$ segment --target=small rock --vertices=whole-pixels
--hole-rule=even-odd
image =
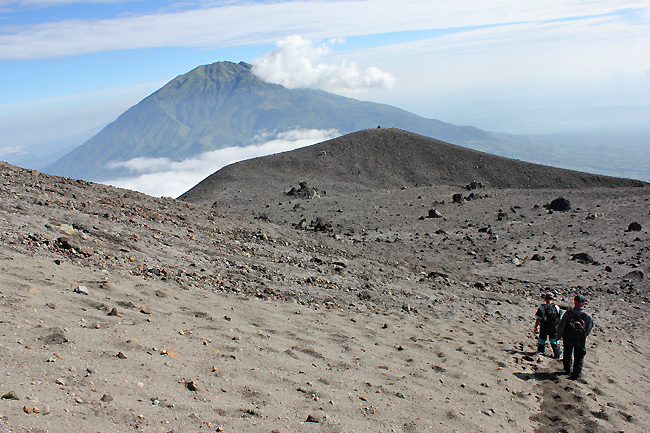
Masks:
[[[23,406],[23,411],[27,414],[33,413],[32,412],[32,408],[29,406]]]
[[[592,256],[586,253],[580,253],[572,255],[571,260],[576,261],[583,264],[592,264],[596,263]]]
[[[638,222],[634,222],[630,224],[629,225],[626,231],[627,232],[636,231],[640,231],[642,230],[642,226]]]
[[[197,384],[193,381],[189,381],[185,383],[188,390],[193,391],[198,391],[198,389]]]
[[[78,286],[73,290],[75,294],[76,293],[84,295],[88,295],[89,293],[88,288],[85,286],[79,285],[81,286]]]
[[[120,351],[116,356],[121,359],[127,359],[127,356]]]
[[[314,417],[313,415],[309,415],[306,420],[305,422],[315,423],[319,423],[320,422],[318,418]]]
[[[152,313],[150,308],[146,306],[143,306],[141,310],[139,311],[143,314],[150,315]]]
[[[111,311],[108,314],[108,316],[115,316],[119,317],[120,316],[116,307],[113,307]]]
[[[41,410],[41,414],[44,416],[49,414],[50,412],[50,407],[48,405],[44,405]]]
[[[101,398],[100,400],[103,402],[109,402],[113,401],[114,398],[109,394],[104,394]]]
[[[10,391],[2,396],[1,398],[5,400],[19,400],[19,398],[16,394],[15,391]]]

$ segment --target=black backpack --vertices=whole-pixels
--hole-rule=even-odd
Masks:
[[[547,304],[545,308],[545,313],[544,313],[546,324],[556,326],[558,321],[559,315],[558,310],[555,304]]]
[[[571,341],[576,342],[582,342],[586,340],[586,325],[584,321],[578,316],[574,316],[568,322],[565,330],[565,334],[567,338]]]

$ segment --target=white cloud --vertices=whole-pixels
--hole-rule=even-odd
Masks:
[[[77,3],[88,3],[92,4],[103,3],[122,3],[138,1],[140,0],[17,0],[15,1],[10,1],[9,4],[13,3],[23,6],[50,7]]]
[[[164,196],[177,197],[188,190],[206,177],[223,167],[238,161],[287,151],[324,141],[338,136],[339,132],[335,130],[313,130],[298,129],[278,134],[264,134],[256,137],[257,144],[244,147],[231,147],[208,152],[199,155],[179,162],[172,161],[167,158],[136,158],[128,161],[111,163],[110,168],[126,167],[135,175],[129,178],[107,181],[102,183],[142,192],[152,196]]]
[[[282,85],[289,88],[317,88],[342,93],[355,92],[375,88],[391,88],[396,80],[390,73],[384,72],[375,67],[370,67],[362,74],[355,63],[348,63],[345,59],[337,64],[325,63],[322,59],[333,51],[327,43],[316,47],[310,39],[304,39],[297,34],[276,42],[276,47],[272,52],[253,60],[253,72],[264,80]]]
[[[19,146],[12,146],[8,147],[0,147],[0,159],[6,160],[7,159],[19,157],[25,155],[27,155],[27,152]]]
[[[510,0],[459,0],[433,3],[420,0],[368,0],[322,1],[305,1],[247,2],[240,4],[137,16],[123,16],[107,19],[76,19],[7,28],[0,35],[0,60],[9,60],[62,57],[118,50],[164,47],[196,47],[217,48],[272,43],[289,34],[300,34],[315,40],[332,37],[345,37],[407,31],[453,28],[551,20],[605,14],[620,10],[647,7],[647,0],[599,0],[585,1],[551,0],[543,2],[514,2]]]

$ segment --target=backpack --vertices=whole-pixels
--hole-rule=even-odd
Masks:
[[[555,304],[547,304],[544,310],[544,314],[546,323],[551,325],[556,326],[558,321],[559,316],[558,309]]]
[[[576,342],[582,342],[586,340],[586,325],[584,321],[579,317],[572,317],[569,321],[566,327],[565,332],[566,337],[571,341]]]

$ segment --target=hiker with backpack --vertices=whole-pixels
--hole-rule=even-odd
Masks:
[[[577,294],[574,299],[574,308],[565,312],[561,319],[557,329],[557,337],[563,340],[564,351],[563,364],[565,373],[570,375],[570,379],[575,380],[581,376],[584,360],[586,353],[586,339],[593,327],[593,320],[591,316],[583,310],[586,300],[584,296]],[[572,354],[573,356],[573,370],[572,367]]]
[[[536,320],[534,326],[534,331],[535,335],[539,331],[537,350],[540,353],[544,353],[547,339],[549,340],[553,353],[553,357],[557,359],[561,354],[561,349],[556,337],[556,332],[560,315],[560,309],[554,302],[554,296],[552,293],[548,293],[543,296],[545,303],[540,306],[536,312]]]

